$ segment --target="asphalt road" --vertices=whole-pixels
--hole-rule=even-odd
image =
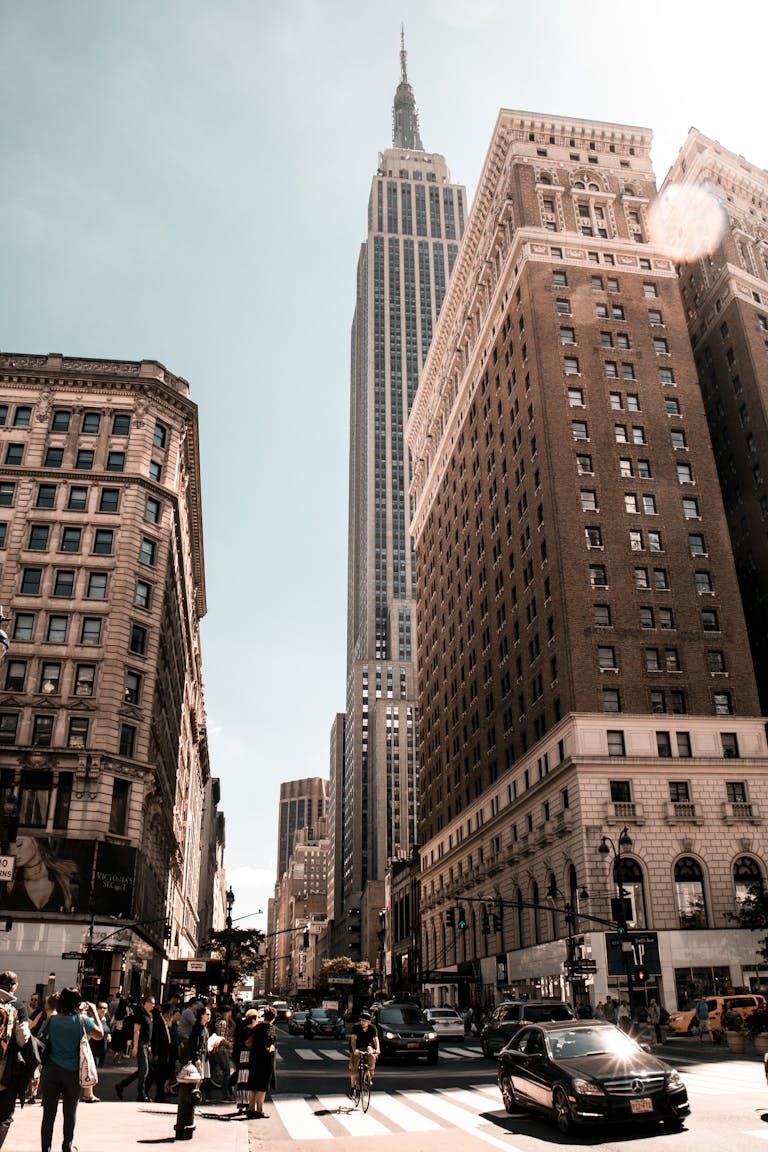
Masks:
[[[548,1144],[564,1150],[590,1148],[612,1151],[631,1147],[632,1151],[713,1152],[768,1152],[768,1094],[761,1061],[755,1057],[737,1058],[721,1049],[687,1040],[674,1040],[657,1051],[683,1073],[693,1110],[681,1132],[662,1128],[586,1129],[569,1138],[561,1137],[552,1123],[533,1114],[506,1114],[495,1082],[495,1063],[482,1058],[477,1041],[442,1041],[439,1065],[430,1067],[423,1061],[385,1064],[378,1068],[369,1112],[365,1116],[344,1096],[348,1085],[346,1043],[295,1038],[280,1029],[276,1093],[267,1107],[270,1119],[251,1123],[250,1152],[259,1152],[278,1142],[285,1145],[285,1152],[321,1152],[334,1139],[334,1152],[359,1152],[360,1143],[384,1152],[445,1152],[446,1147],[466,1152],[488,1146],[510,1152],[540,1152]]]

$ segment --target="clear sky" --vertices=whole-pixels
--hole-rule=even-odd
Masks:
[[[22,353],[158,360],[189,381],[200,419],[208,614],[203,623],[203,653],[212,772],[220,777],[227,824],[226,868],[236,895],[235,918],[265,907],[275,879],[277,801],[281,780],[328,774],[329,730],[345,699],[346,559],[349,356],[356,265],[377,154],[391,142],[391,106],[399,75],[400,23],[405,23],[409,76],[418,104],[424,146],[446,156],[453,178],[473,192],[500,107],[614,121],[653,129],[656,177],[661,182],[692,125],[764,168],[768,163],[765,121],[765,0],[621,3],[525,0],[192,0],[0,0],[0,349]]]

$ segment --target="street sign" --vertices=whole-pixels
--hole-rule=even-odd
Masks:
[[[573,961],[571,966],[573,973],[596,973],[597,969],[597,960],[584,958]]]
[[[354,976],[330,974],[328,976],[328,980],[330,984],[352,985],[354,982]]]
[[[80,951],[70,951],[61,953],[61,958],[64,960],[75,960],[79,961],[84,955],[84,953]]]
[[[206,972],[206,960],[187,960],[187,972]]]
[[[0,882],[9,882],[13,881],[15,862],[15,856],[7,855],[9,856],[0,856]]]

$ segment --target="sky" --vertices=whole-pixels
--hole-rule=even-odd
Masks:
[[[199,412],[208,613],[201,626],[211,771],[220,778],[227,839],[224,864],[236,897],[233,916],[261,928],[275,880],[280,781],[328,774],[330,725],[345,703],[349,359],[356,267],[378,153],[390,146],[392,103],[398,81],[401,22],[425,149],[445,155],[454,181],[474,191],[500,107],[610,121],[654,130],[653,162],[659,185],[692,126],[763,168],[768,167],[768,138],[764,126],[765,0],[665,0],[635,4],[522,0],[278,0],[0,0],[0,349],[6,352],[156,360],[188,381]]]

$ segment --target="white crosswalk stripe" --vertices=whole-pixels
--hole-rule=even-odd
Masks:
[[[342,1049],[326,1048],[297,1048],[292,1051],[298,1059],[309,1062],[326,1061],[340,1062],[348,1060],[349,1053],[347,1048]],[[439,1046],[439,1060],[454,1061],[465,1059],[474,1060],[485,1059],[480,1051],[458,1047],[447,1047]],[[278,1053],[278,1060],[284,1060],[283,1056]]]
[[[725,1067],[719,1066],[704,1070],[678,1069],[690,1095],[725,1095],[735,1092],[751,1092],[767,1095],[767,1090],[762,1066],[745,1064],[737,1066]]]
[[[445,1047],[440,1043],[439,1048],[440,1059],[449,1054],[453,1058],[478,1059],[485,1059],[481,1051],[467,1048],[457,1047]]]

